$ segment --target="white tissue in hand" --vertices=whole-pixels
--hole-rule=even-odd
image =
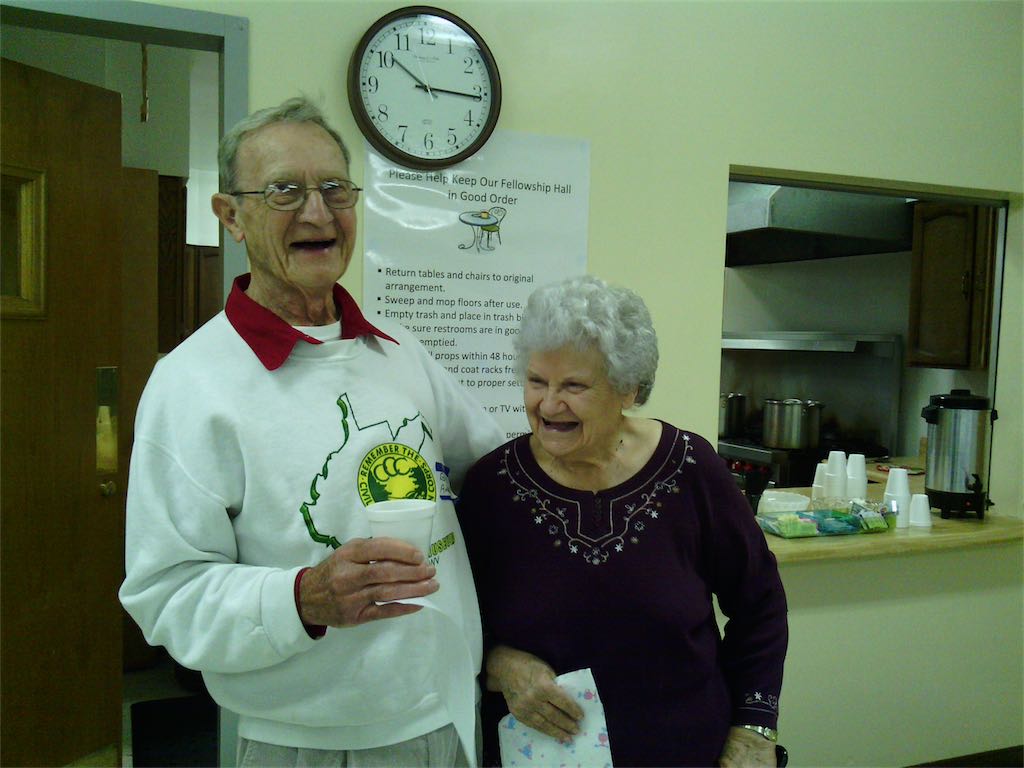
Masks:
[[[498,730],[502,767],[509,768],[516,766],[557,766],[561,768],[611,768],[612,762],[605,715],[590,668],[564,674],[556,678],[556,682],[574,699],[584,712],[580,725],[580,731],[569,744],[564,744],[522,723],[510,714],[499,721]]]

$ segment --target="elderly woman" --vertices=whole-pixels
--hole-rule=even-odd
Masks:
[[[615,766],[775,766],[774,739],[788,634],[785,597],[776,564],[747,504],[715,449],[701,437],[661,421],[625,414],[649,398],[658,361],[657,341],[648,310],[636,293],[584,276],[536,290],[527,302],[516,346],[525,380],[524,400],[531,431],[485,456],[469,472],[461,496],[460,517],[476,579],[486,639],[484,722],[486,762],[497,764],[496,723],[507,711],[531,727],[567,742],[578,730],[582,710],[555,682],[556,675],[590,667],[605,709],[612,757]],[[721,636],[712,601],[713,593],[728,620]]]

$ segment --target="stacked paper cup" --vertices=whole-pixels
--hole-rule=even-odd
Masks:
[[[826,498],[835,499],[848,499],[847,488],[847,477],[846,454],[842,451],[832,450],[829,454],[825,473],[824,494]]]
[[[850,454],[847,460],[847,473],[846,496],[851,499],[865,499],[867,491],[867,482],[865,458],[864,454]]]
[[[811,499],[816,500],[825,497],[825,476],[827,468],[824,463],[817,463],[813,481]]]
[[[910,509],[911,497],[907,472],[905,468],[892,467],[889,471],[883,502],[891,510],[895,509],[897,516],[897,528],[907,528],[910,524]]]

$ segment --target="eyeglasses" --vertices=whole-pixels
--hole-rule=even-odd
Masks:
[[[264,190],[252,191],[238,191],[229,193],[236,196],[247,195],[262,195],[266,204],[273,209],[281,211],[290,211],[302,208],[311,190],[318,190],[327,206],[334,209],[343,209],[352,207],[356,204],[361,188],[356,187],[351,181],[343,179],[332,179],[311,187],[306,187],[290,182],[272,182]]]

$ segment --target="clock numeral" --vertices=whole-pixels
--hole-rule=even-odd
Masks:
[[[483,90],[481,85],[477,84],[472,86],[472,89],[475,94],[475,101],[481,101],[483,97]]]
[[[367,85],[371,93],[376,93],[379,88],[379,79],[375,76],[370,76],[367,80]]]
[[[430,132],[426,132],[424,136],[423,142],[426,150],[432,150],[434,147],[433,134]]]
[[[466,57],[463,61],[464,67],[463,74],[474,74],[474,60],[470,57]]]
[[[387,122],[390,118],[388,110],[388,106],[384,104],[379,105],[377,110],[378,114],[378,119],[383,122]]]
[[[408,128],[408,125],[398,125],[399,133],[399,137],[400,142],[404,143],[406,136],[406,132]]]
[[[393,54],[389,51],[377,51],[378,67],[383,68],[392,68],[394,65],[394,59]]]
[[[408,51],[409,49],[409,35],[405,34],[395,33],[396,43],[396,50],[401,51],[403,50]]]
[[[468,126],[472,127],[473,123],[472,111],[470,109],[463,120]]]
[[[435,36],[436,38],[436,30],[428,27],[420,27],[420,44],[427,46],[436,46]],[[450,40],[449,42],[449,48],[450,46]]]
[[[454,128],[448,128],[447,143],[451,146],[455,146],[458,140]]]

